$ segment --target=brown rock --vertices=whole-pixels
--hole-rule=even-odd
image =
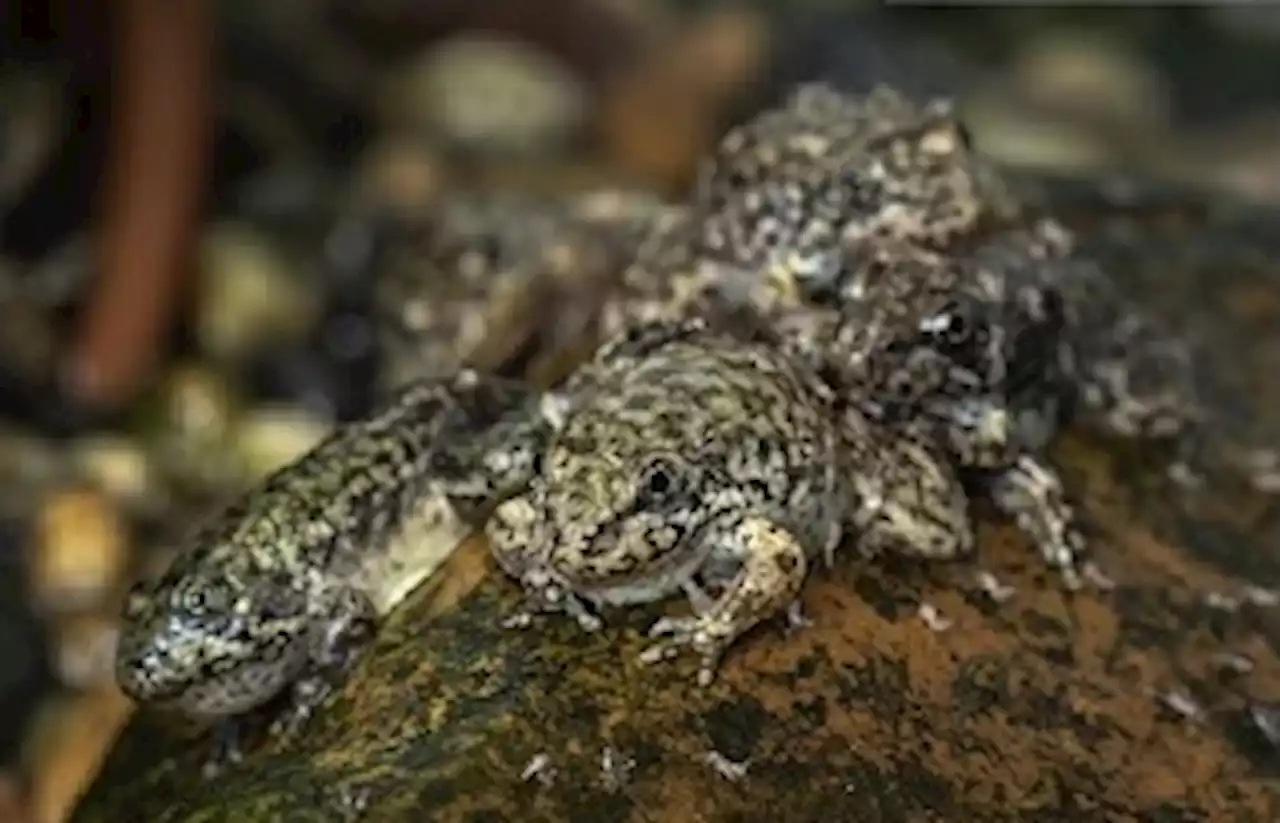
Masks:
[[[69,819],[79,797],[93,779],[113,741],[132,711],[132,705],[113,685],[55,699],[43,714],[43,722],[36,729],[27,757],[29,771],[33,776],[30,791],[30,812],[33,823],[57,823]],[[121,820],[146,819],[125,815]]]
[[[86,489],[62,489],[49,494],[38,515],[37,536],[30,565],[32,597],[39,608],[45,611],[68,611],[95,607],[114,591],[123,577],[130,557],[130,542],[127,525],[121,512],[105,495]]]
[[[719,138],[726,107],[738,100],[744,85],[756,79],[767,57],[767,28],[760,18],[742,9],[710,12],[683,25],[679,34],[656,46],[632,68],[618,76],[605,91],[600,118],[602,140],[611,163],[651,185],[679,189],[690,180],[699,157]]]
[[[604,632],[585,635],[571,620],[549,617],[524,632],[499,626],[520,599],[515,587],[496,572],[479,542],[470,542],[390,621],[343,691],[296,740],[262,743],[215,782],[201,781],[198,767],[210,741],[150,713],[141,713],[123,735],[73,819],[80,821],[418,821],[888,821],[1276,820],[1280,804],[1273,779],[1280,757],[1250,707],[1280,700],[1280,611],[1243,585],[1280,582],[1275,500],[1224,476],[1193,495],[1175,488],[1141,450],[1068,436],[1057,449],[1069,483],[1097,530],[1098,559],[1120,584],[1114,592],[1065,596],[1018,535],[1002,525],[984,527],[977,560],[932,569],[895,560],[864,561],[849,552],[834,570],[815,572],[802,598],[810,626],[788,633],[779,623],[754,633],[732,651],[715,683],[700,691],[691,659],[647,669],[636,663],[649,613],[618,613]],[[1125,195],[1090,186],[1056,193],[1090,250],[1163,312],[1205,341],[1206,387],[1222,422],[1222,455],[1251,442],[1280,442],[1277,316],[1260,308],[1280,285],[1274,214],[1197,206],[1204,196]],[[979,568],[1015,591],[998,605],[973,582]],[[950,626],[938,632],[918,616],[924,602]]]

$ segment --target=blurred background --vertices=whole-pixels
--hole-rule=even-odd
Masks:
[[[785,3],[654,0],[362,0],[186,0],[5,3],[0,30],[0,597],[0,821],[63,821],[130,709],[111,683],[115,614],[126,582],[155,563],[203,510],[307,449],[337,421],[365,413],[378,386],[415,367],[413,336],[445,305],[473,309],[492,297],[483,277],[507,269],[531,276],[537,266],[516,262],[555,241],[574,266],[588,251],[554,225],[537,234],[545,204],[597,192],[678,198],[687,190],[699,156],[728,125],[775,101],[796,81],[822,79],[856,91],[886,80],[916,94],[956,96],[982,149],[1012,165],[1064,174],[1124,173],[1275,203],[1280,192],[1280,8],[1228,4],[1197,9],[949,9],[812,0]],[[518,237],[485,235],[485,198],[511,203]],[[498,317],[552,322],[516,283]],[[521,341],[441,354],[497,366]],[[557,306],[568,315],[591,282],[571,279]],[[592,256],[592,276],[607,277],[619,262]],[[466,288],[446,285],[468,266]]]

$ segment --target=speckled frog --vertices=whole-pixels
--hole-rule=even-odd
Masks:
[[[685,596],[693,614],[659,620],[651,662],[692,647],[704,682],[736,639],[795,599],[814,556],[831,557],[842,534],[857,547],[952,559],[974,548],[967,501],[984,496],[1020,524],[1049,565],[1073,588],[1089,575],[1084,537],[1056,472],[1039,451],[1070,407],[1109,431],[1137,436],[1176,433],[1195,415],[1175,344],[1112,297],[1102,273],[1070,255],[1070,238],[1053,220],[1026,218],[944,103],[918,105],[886,89],[852,98],[823,87],[803,87],[785,104],[733,130],[708,158],[690,204],[658,213],[616,288],[604,297],[595,319],[605,346],[547,393],[467,371],[410,382],[378,416],[341,428],[315,451],[250,492],[200,535],[158,584],[142,584],[129,601],[118,660],[119,681],[128,695],[207,716],[235,716],[289,690],[300,718],[313,710],[381,618],[439,563],[439,542],[456,543],[459,521],[485,528],[500,566],[527,589],[534,609],[568,611],[589,629],[600,626],[600,608]]]

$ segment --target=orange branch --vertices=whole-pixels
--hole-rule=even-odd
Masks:
[[[111,143],[98,227],[98,277],[75,341],[70,366],[71,389],[81,401],[108,407],[128,402],[149,378],[159,359],[162,342],[171,325],[191,261],[207,162],[206,143],[210,135],[211,13],[209,0],[121,0],[114,4],[116,42],[112,108]]]

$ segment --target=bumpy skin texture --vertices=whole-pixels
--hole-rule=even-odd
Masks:
[[[745,630],[789,605],[797,595],[812,556],[832,557],[846,519],[857,507],[839,445],[838,418],[831,393],[806,369],[773,348],[708,333],[704,323],[693,321],[640,327],[605,347],[597,358],[572,377],[538,475],[525,493],[501,504],[487,524],[487,533],[497,561],[535,596],[535,605],[569,611],[590,629],[600,624],[586,605],[622,605],[651,602],[684,592],[695,616],[661,621],[653,630],[672,637],[649,652],[657,660],[685,643],[704,655],[704,680],[722,651]]]
[[[445,377],[464,367],[491,370],[501,368],[535,375],[545,370],[541,361],[565,350],[582,349],[594,334],[598,303],[630,261],[654,220],[675,208],[642,193],[604,189],[561,198],[513,194],[453,195],[412,222],[405,220],[393,228],[390,257],[381,268],[376,294],[381,348],[387,363],[384,383],[393,387],[418,377]],[[556,323],[544,323],[546,312],[555,310]]]
[[[446,485],[460,503],[470,494],[488,496],[512,474],[529,468],[514,461],[488,468],[469,460],[466,482],[451,484],[452,457],[443,456],[437,443],[456,439],[458,425],[494,422],[493,432],[504,432],[497,419],[528,399],[528,390],[515,384],[478,378],[465,370],[448,379],[419,381],[405,386],[373,418],[340,428],[300,460],[274,474],[196,532],[160,579],[139,581],[128,595],[117,653],[117,680],[126,694],[141,702],[171,706],[198,717],[223,718],[254,710],[287,688],[293,689],[293,711],[281,717],[287,727],[304,720],[341,676],[380,619],[423,577],[436,559],[423,556],[431,531],[445,528],[455,509],[438,489]]]
[[[1084,537],[1056,472],[1039,451],[1068,411],[1110,433],[1143,436],[1179,435],[1196,416],[1180,346],[1114,298],[1104,273],[1071,255],[1071,237],[1051,219],[1018,218],[1029,230],[1006,226],[1022,209],[978,154],[946,104],[918,105],[885,88],[859,99],[807,85],[782,106],[730,132],[708,159],[689,205],[652,212],[648,231],[630,233],[634,260],[606,293],[577,308],[608,342],[589,363],[539,399],[469,373],[410,387],[389,413],[346,429],[227,513],[128,614],[119,675],[128,693],[206,714],[232,714],[262,702],[332,655],[328,639],[379,585],[401,593],[421,566],[410,556],[392,588],[362,569],[383,567],[388,545],[405,545],[406,512],[449,507],[478,522],[496,504],[487,529],[501,566],[528,588],[534,607],[567,610],[589,628],[599,624],[594,606],[640,603],[685,593],[695,614],[659,621],[653,631],[670,636],[646,657],[654,661],[685,645],[702,655],[704,681],[728,645],[793,599],[815,552],[830,551],[842,530],[862,549],[950,559],[973,549],[969,498],[985,496],[1014,519],[1070,587],[1088,576]]]

